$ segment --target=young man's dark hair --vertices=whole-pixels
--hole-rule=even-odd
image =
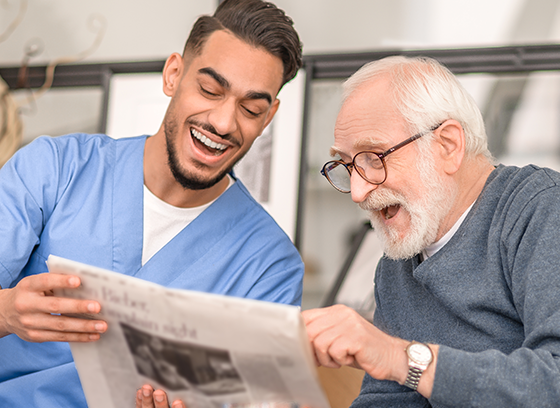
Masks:
[[[261,47],[282,60],[284,69],[282,85],[294,78],[298,70],[302,65],[302,46],[298,35],[293,26],[293,20],[273,4],[259,0],[225,0],[219,6],[213,16],[202,16],[195,23],[185,46],[184,55],[190,53],[198,55],[210,35],[214,32],[220,30],[227,30],[244,41],[256,47]]]

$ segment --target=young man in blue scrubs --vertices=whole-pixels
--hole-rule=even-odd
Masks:
[[[298,253],[281,229],[230,172],[235,163],[242,157],[272,119],[279,106],[278,93],[282,86],[294,77],[301,65],[301,45],[291,19],[273,5],[259,0],[224,0],[213,17],[203,16],[195,23],[183,54],[171,54],[163,68],[163,92],[172,98],[160,129],[156,134],[115,140],[103,135],[74,134],[55,138],[41,137],[18,152],[0,171],[0,295],[0,406],[83,407],[87,406],[67,342],[95,342],[108,328],[103,320],[85,320],[64,316],[73,313],[98,313],[101,307],[96,301],[63,299],[53,296],[53,289],[79,287],[79,278],[46,273],[45,259],[52,254],[130,275],[167,286],[291,304],[300,304],[303,266]]]

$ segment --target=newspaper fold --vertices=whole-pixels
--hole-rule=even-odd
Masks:
[[[120,408],[134,406],[135,391],[146,383],[165,390],[171,400],[181,399],[191,408],[237,406],[260,404],[293,406],[300,405],[316,408],[329,408],[329,404],[320,386],[301,314],[298,307],[184,290],[170,289],[150,282],[50,255],[47,264],[50,272],[80,276],[82,284],[78,289],[57,290],[57,296],[97,300],[102,306],[102,312],[96,317],[107,321],[109,328],[99,341],[91,343],[71,343],[71,349],[89,408]],[[86,319],[94,316],[80,315]]]

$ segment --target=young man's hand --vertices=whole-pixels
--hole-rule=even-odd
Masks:
[[[15,334],[24,340],[31,342],[45,342],[49,341],[66,342],[91,342],[99,339],[101,334],[107,330],[107,323],[101,320],[94,320],[65,316],[67,314],[83,314],[94,315],[100,312],[101,306],[97,301],[55,297],[53,291],[57,289],[67,288],[71,289],[79,287],[81,283],[78,277],[68,275],[45,273],[29,276],[23,279],[13,288],[0,290],[0,338],[10,334]]]
[[[155,390],[149,385],[144,385],[141,389],[137,390],[136,399],[136,408],[169,408],[169,404],[168,399],[166,393],[162,390]],[[173,408],[186,408],[186,405],[181,400],[175,400],[171,406]]]

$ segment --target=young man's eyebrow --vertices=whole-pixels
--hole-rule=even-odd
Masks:
[[[272,102],[272,96],[267,92],[263,92],[251,91],[246,94],[246,98],[249,99],[265,99],[270,105]]]
[[[226,89],[230,89],[231,85],[228,80],[213,69],[214,68],[206,67],[202,68],[197,71],[201,74],[207,75],[214,79],[221,86]],[[250,91],[244,96],[248,99],[265,99],[270,105],[272,102],[272,96],[268,92]]]
[[[201,74],[203,74],[207,75],[211,77],[217,82],[224,88],[228,89],[232,88],[228,80],[213,69],[209,67],[204,67],[206,68],[202,68],[197,71]]]

